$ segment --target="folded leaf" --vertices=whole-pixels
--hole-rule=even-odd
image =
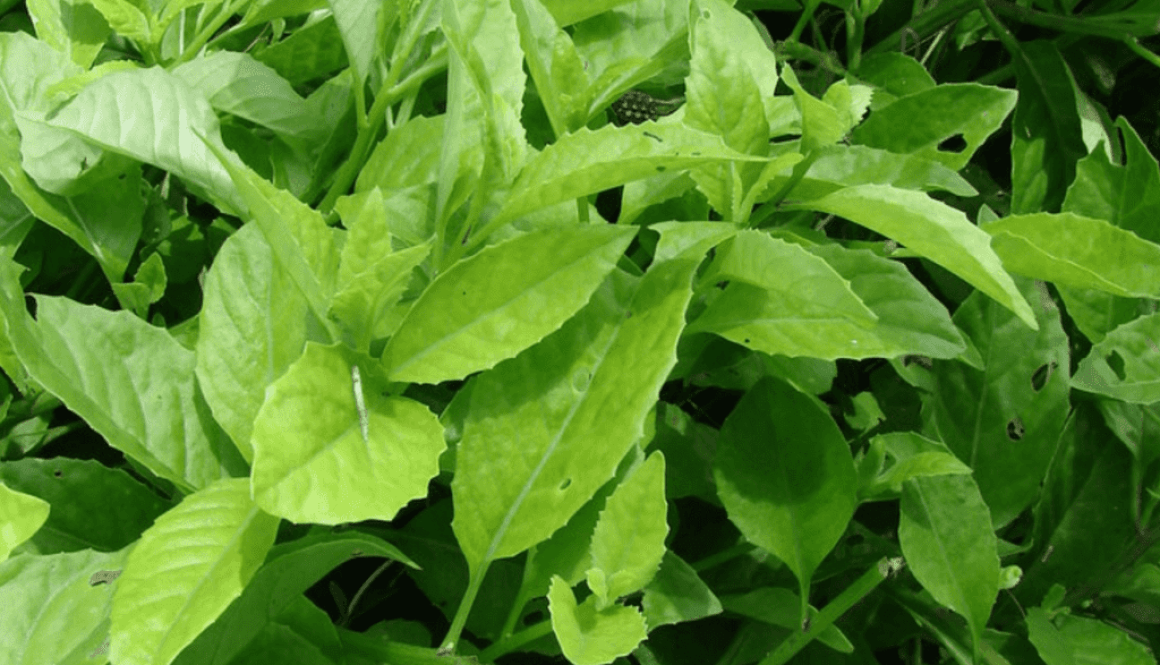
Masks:
[[[639,609],[631,606],[614,605],[602,610],[597,610],[594,595],[578,606],[570,587],[560,578],[554,576],[548,596],[552,626],[563,653],[573,665],[603,665],[632,652],[647,636],[645,623]]]

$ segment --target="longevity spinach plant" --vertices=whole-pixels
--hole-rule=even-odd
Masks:
[[[826,43],[833,17],[813,1],[789,23],[743,10],[798,10],[789,3],[700,0],[32,0],[0,3],[0,313],[3,321],[0,474],[0,663],[155,665],[503,662],[639,663],[1149,663],[1159,642],[1160,318],[1160,168],[1130,121],[1112,117],[1073,73],[1099,58],[1003,21],[1076,31],[1075,6],[837,2],[845,37]],[[1102,30],[1143,61],[1156,10],[1110,2],[1091,7]],[[953,60],[973,48],[1008,52],[1011,64],[983,74]],[[918,39],[928,65],[898,51],[899,34]]]

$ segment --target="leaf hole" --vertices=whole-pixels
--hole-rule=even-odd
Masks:
[[[1106,358],[1107,363],[1120,381],[1124,381],[1126,377],[1124,360],[1116,351],[1112,351]]]
[[[63,472],[59,469],[54,471],[53,475],[57,478],[61,478],[63,476]]]
[[[548,618],[542,610],[535,610],[524,616],[522,622],[525,627],[528,627],[539,624]]]
[[[666,167],[662,165],[659,165],[655,167],[658,172],[662,172],[666,171]]]
[[[1035,392],[1041,391],[1048,381],[1056,368],[1058,366],[1056,362],[1052,361],[1042,365],[1036,369],[1031,378],[1032,387]]]
[[[942,152],[946,152],[958,154],[963,152],[967,148],[967,144],[962,134],[956,134],[939,143],[938,150]]]
[[[1024,437],[1025,431],[1024,425],[1019,417],[1015,417],[1008,422],[1006,430],[1008,438],[1014,441],[1019,441]]]
[[[564,479],[558,487],[558,491],[563,491],[567,489],[572,483],[571,477]]]

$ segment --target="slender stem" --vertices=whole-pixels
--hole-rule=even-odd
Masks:
[[[695,571],[700,572],[710,569],[716,566],[753,551],[758,548],[754,545],[747,542],[741,542],[734,546],[709,556],[693,564],[692,567]]]
[[[362,167],[369,148],[385,121],[387,107],[410,92],[446,66],[446,46],[440,46],[432,55],[424,65],[415,71],[399,84],[394,84],[400,73],[394,68],[381,87],[368,115],[368,126],[359,132],[349,157],[339,170],[325,197],[318,207],[323,214],[329,213],[337,199],[348,191]]]
[[[236,12],[237,8],[234,3],[230,3],[227,7],[222,10],[193,40],[183,51],[176,60],[174,64],[180,64],[189,61],[199,53],[202,48],[214,35]],[[242,0],[243,3],[249,0]]]
[[[803,11],[794,27],[792,32],[788,39],[791,42],[798,42],[806,26],[813,16],[817,8],[820,4],[820,0],[808,0]]]
[[[1160,68],[1160,56],[1141,45],[1136,37],[1132,36],[1123,39],[1123,43],[1138,56],[1155,66]]]
[[[344,617],[340,620],[339,625],[346,625],[354,614],[354,610],[360,599],[368,589],[375,579],[395,562],[388,558],[384,563],[377,568],[364,582],[360,587],[349,603]]]
[[[477,657],[480,662],[490,662],[517,649],[522,646],[552,633],[553,629],[550,620],[546,620],[531,627],[500,640],[482,651]]]
[[[490,561],[486,561],[471,574],[468,586],[458,608],[448,632],[444,639],[440,648],[441,652],[453,653],[457,645],[477,595],[490,565]]]
[[[821,610],[809,625],[808,631],[795,631],[775,650],[761,661],[760,665],[781,665],[787,662],[825,629],[831,625],[855,604],[864,598],[891,574],[893,567],[890,561],[882,558]]]
[[[905,26],[867,50],[866,54],[896,51],[900,49],[900,45],[905,46],[905,39],[916,38],[919,43],[976,8],[975,0],[950,0],[934,4],[931,8],[916,16]]]
[[[1068,17],[1051,14],[1020,6],[1006,0],[988,0],[988,5],[996,14],[1019,22],[1064,32],[1090,35],[1120,40],[1128,36],[1148,36],[1157,34],[1158,30],[1154,24],[1144,24],[1124,19],[1114,14],[1109,15]]]

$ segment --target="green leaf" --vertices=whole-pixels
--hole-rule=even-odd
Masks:
[[[321,341],[320,326],[312,318],[305,298],[278,262],[257,225],[245,225],[224,243],[205,278],[203,307],[199,319],[200,330],[197,343],[196,369],[199,385],[216,419],[231,437],[244,458],[250,463],[254,459],[251,438],[253,422],[262,404],[266,387],[283,374],[300,355],[307,340]]]
[[[7,487],[44,499],[52,508],[44,525],[29,541],[27,551],[49,554],[87,549],[114,551],[133,543],[155,518],[173,505],[124,471],[107,467],[93,460],[77,460],[58,456],[50,460],[28,458],[0,463],[0,478]],[[102,505],[102,510],[92,510],[93,505]]]
[[[317,211],[302,203],[291,194],[274,186],[243,165],[235,164],[218,149],[207,143],[233,181],[251,217],[261,230],[273,252],[281,269],[287,272],[302,294],[316,320],[326,328],[332,340],[334,336],[329,329],[330,322],[326,315],[329,299],[334,291],[338,263],[334,234]]]
[[[333,16],[328,16],[322,20],[305,26],[255,56],[257,60],[269,66],[293,85],[299,85],[331,74],[347,66],[348,62],[340,31]]]
[[[877,185],[861,185],[840,190],[821,198],[792,207],[816,210],[840,216],[890,238],[911,250],[942,266],[1017,314],[1029,326],[1036,328],[1035,317],[1008,274],[1003,271],[1000,259],[990,247],[990,237],[971,223],[963,213],[918,192]]]
[[[185,63],[173,69],[173,74],[204,96],[214,108],[270,129],[285,137],[301,139],[311,142],[319,142],[325,138],[326,127],[315,108],[293,90],[289,82],[271,68],[245,53],[218,51]]]
[[[904,482],[913,478],[943,475],[971,475],[972,470],[951,453],[944,445],[925,438],[915,432],[896,432],[874,437],[871,441],[872,452],[866,453],[869,459],[883,459],[888,455],[896,461],[883,471],[876,473],[872,481],[860,488],[859,493],[863,500],[875,500],[877,494],[900,493]]]
[[[246,208],[227,172],[209,146],[226,151],[220,140],[218,119],[204,97],[176,76],[158,67],[146,69],[115,71],[91,83],[46,121],[51,125],[73,131],[105,149],[148,163],[171,172],[199,189],[217,206],[227,212],[236,213]],[[204,143],[200,137],[205,137],[209,144]]]
[[[104,17],[108,24],[116,33],[139,42],[154,43],[154,38],[151,28],[153,23],[138,7],[128,0],[88,0]]]
[[[355,73],[355,85],[362,86],[370,72],[372,62],[379,48],[378,30],[379,26],[379,15],[384,3],[365,0],[327,0],[337,23],[348,58]]]
[[[548,596],[552,626],[563,653],[573,665],[603,665],[632,652],[647,636],[645,621],[639,610],[631,606],[614,605],[602,610],[597,610],[594,595],[578,606],[571,590],[565,581],[554,576]]]
[[[114,292],[124,308],[132,311],[140,317],[145,319],[149,306],[159,301],[164,294],[167,284],[167,279],[163,262],[159,254],[153,252],[139,267],[132,283],[116,283],[112,285]]]
[[[276,624],[284,609],[328,573],[342,564],[363,557],[383,557],[396,560],[414,568],[415,564],[392,545],[373,536],[356,532],[332,533],[323,530],[289,542],[274,546],[261,567],[236,601],[212,624],[189,645],[174,662],[178,665],[227,665],[232,662],[254,662],[237,660],[238,654],[259,637],[262,630]]]
[[[1105,150],[1095,150],[1077,163],[1075,179],[1068,188],[1062,211],[1108,221],[1115,226],[1132,232],[1146,240],[1160,243],[1160,231],[1153,222],[1160,210],[1160,166],[1134,128],[1122,116],[1116,120],[1124,146],[1123,166],[1111,163]]]
[[[1040,607],[1028,608],[1027,615],[1028,637],[1036,649],[1046,665],[1076,665],[1076,661],[1069,646],[1051,622],[1049,613]]]
[[[1160,298],[1160,246],[1141,239],[1129,231],[1122,230],[1105,221],[1068,213],[1038,213],[1025,215],[1015,215],[983,224],[981,228],[993,236],[992,246],[1011,272],[1074,288],[1102,290],[1123,297]]]
[[[321,9],[325,9],[328,5],[327,0],[255,0],[250,3],[240,24],[247,27],[266,23],[277,19],[306,14]]]
[[[954,319],[986,362],[980,370],[956,361],[935,361],[932,368],[934,384],[924,410],[930,416],[928,428],[974,471],[974,478],[997,526],[1006,524],[1035,500],[1069,409],[1067,379],[1069,363],[1068,342],[1056,306],[1029,281],[1020,280],[1025,294],[1035,305],[1039,331],[1027,329],[1012,314],[978,294],[972,294],[957,310]],[[1043,378],[1036,388],[1036,374]]]
[[[0,601],[4,608],[5,621],[0,626],[0,662],[33,665],[55,665],[91,663],[107,649],[109,624],[109,609],[117,582],[106,583],[116,579],[127,552],[106,553],[84,550],[79,552],[46,556],[18,556],[0,563]]]
[[[38,38],[58,51],[67,55],[73,63],[87,69],[91,66],[110,34],[110,27],[92,3],[81,0],[26,0],[26,6],[36,28]]]
[[[1091,352],[1080,363],[1072,379],[1072,387],[1132,403],[1147,404],[1160,401],[1160,351],[1160,313],[1140,317],[1113,330],[1101,341],[1092,347]]]
[[[976,653],[998,591],[999,571],[997,545],[988,508],[972,479],[961,474],[913,478],[904,482],[898,535],[903,554],[913,575],[937,601],[965,618],[970,627]]]
[[[689,75],[686,79],[686,102],[683,122],[694,129],[721,136],[727,146],[741,153],[763,157],[768,156],[770,131],[766,116],[766,100],[771,100],[778,81],[774,53],[766,46],[750,21],[723,0],[697,0],[691,8],[690,41],[692,56]],[[739,192],[747,192],[757,180],[763,165],[740,162],[724,162],[695,169],[692,174],[716,210],[739,220],[749,212],[741,209]]]
[[[972,83],[941,85],[905,96],[882,108],[878,108],[852,132],[851,138],[856,143],[897,153],[917,155],[943,164],[954,171],[962,169],[985,140],[998,129],[1015,106],[1018,96],[1015,91]],[[960,151],[940,150],[940,143],[958,136],[966,143]]]
[[[713,469],[720,498],[731,520],[750,541],[780,558],[799,579],[803,620],[813,572],[842,536],[856,506],[856,474],[848,447],[835,422],[813,400],[778,379],[768,378],[759,381],[741,400],[722,427]]]
[[[210,415],[196,389],[193,373],[194,353],[178,344],[167,331],[153,327],[127,311],[111,312],[64,298],[38,296],[36,322],[25,312],[14,265],[7,261],[2,267],[3,308],[13,346],[29,374],[104,437],[108,443],[184,491],[204,487],[216,479],[246,472],[244,464]]]
[[[865,56],[857,72],[858,79],[879,87],[875,95],[875,109],[881,93],[888,93],[890,103],[898,98],[935,88],[936,82],[919,61],[905,54],[894,52],[884,52]]]
[[[450,379],[459,379],[519,353],[556,329],[584,305],[630,242],[636,230],[605,226],[571,226],[535,231],[486,248],[442,273],[423,293],[383,352],[382,360],[393,380],[433,383]]]
[[[596,525],[591,544],[592,567],[587,571],[588,585],[597,598],[597,608],[602,610],[619,598],[640,590],[654,578],[665,552],[665,539],[669,530],[666,519],[667,509],[664,486],[665,468],[663,453],[654,453],[622,482],[609,498]]]
[[[1066,62],[1056,46],[1047,40],[1022,43],[1013,58],[1019,85],[1019,100],[1012,122],[1012,186],[1011,213],[1056,212],[1064,198],[1066,189],[1075,177],[1075,163],[1086,154],[1076,102],[1076,85]]]
[[[645,587],[642,602],[644,618],[649,630],[665,625],[693,621],[721,613],[722,607],[716,596],[691,566],[670,550],[666,550],[657,574]]]
[[[252,442],[254,446],[253,499],[270,513],[295,521],[334,524],[372,519],[389,520],[411,500],[425,496],[429,480],[439,473],[438,458],[446,447],[438,420],[426,407],[410,399],[384,396],[381,383],[375,380],[371,360],[340,345],[326,347],[310,342],[302,356],[266,391],[266,400],[254,421]]]
[[[801,629],[800,613],[801,599],[789,589],[773,587],[760,587],[746,593],[723,597],[722,602],[725,610],[769,624],[796,631]],[[853,653],[854,646],[838,627],[831,623],[824,628],[817,636],[818,641],[840,653]],[[818,611],[811,606],[808,613],[812,622],[818,615]]]
[[[690,282],[695,261],[679,260],[655,264],[643,278],[631,278],[617,271],[593,296],[590,303],[559,330],[525,352],[475,379],[452,487],[455,504],[454,530],[473,572],[489,561],[518,553],[542,541],[567,522],[613,474],[617,465],[643,431],[644,422],[675,359],[676,342],[691,293]]]
[[[631,0],[592,0],[588,2],[578,3],[567,0],[544,0],[543,3],[552,14],[560,26],[564,27],[592,17],[624,4],[631,2]]]
[[[227,479],[214,484],[185,498],[182,503],[158,519],[133,549],[116,586],[111,615],[111,661],[132,665],[138,663],[169,663],[237,597],[261,565],[275,538],[278,520],[260,510],[251,500],[248,479]]]
[[[1077,665],[1150,665],[1156,661],[1148,646],[1134,639],[1123,629],[1093,618],[1065,614],[1058,619],[1058,633],[1073,656],[1073,662]]]
[[[13,550],[33,536],[47,520],[50,510],[50,504],[37,497],[11,489],[4,484],[0,484],[0,526],[0,560],[7,559]]]
[[[937,161],[916,155],[902,155],[860,145],[839,145],[818,148],[817,157],[806,174],[788,194],[791,199],[802,200],[819,198],[848,186],[867,184],[889,185],[896,188],[926,191],[938,190],[947,191],[958,196],[970,197],[979,194],[964,178]],[[766,189],[764,199],[778,191],[790,179],[789,175],[775,176]]]
[[[512,219],[550,205],[582,197],[670,170],[683,169],[712,162],[733,160],[766,161],[761,157],[748,156],[728,148],[719,137],[680,125],[648,122],[621,128],[609,125],[594,131],[585,128],[564,137],[529,159],[512,189],[511,195],[498,216],[502,219]]]
[[[801,120],[801,148],[803,152],[808,153],[830,146],[843,138],[850,129],[843,120],[842,116],[837,109],[812,95],[801,86],[792,68],[787,63],[783,69],[782,77],[784,81],[794,92],[793,98]]]
[[[393,190],[434,183],[439,175],[440,149],[444,142],[445,115],[430,117],[419,116],[394,129],[377,145],[361,171],[354,190],[359,193],[369,191],[377,187],[386,192]]]
[[[791,286],[782,278],[777,292],[732,282],[700,317],[689,326],[690,331],[712,331],[734,342],[765,353],[826,359],[847,358],[891,357],[914,353],[947,358],[957,356],[964,348],[963,340],[943,306],[898,263],[877,257],[867,250],[847,250],[837,246],[820,246],[809,249],[807,254],[824,260],[825,272],[834,275],[857,300],[860,309],[869,311],[877,320],[853,319],[844,311],[820,306],[826,302],[819,290],[820,278],[809,279],[809,289]],[[798,261],[788,265],[784,257],[775,264],[796,275],[806,274]],[[797,252],[804,252],[800,247],[786,244]]]
[[[521,42],[531,75],[557,137],[578,130],[588,120],[589,92],[589,78],[570,35],[558,26],[550,13],[538,0],[513,0],[512,5],[518,24]]]

